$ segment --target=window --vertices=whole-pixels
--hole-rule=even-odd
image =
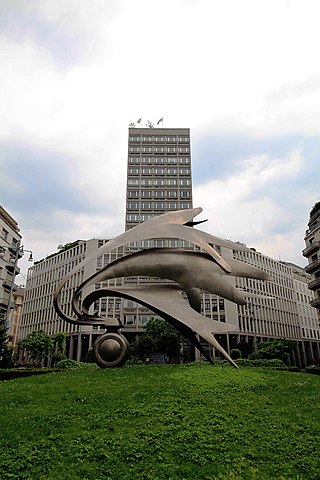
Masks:
[[[177,191],[175,190],[170,190],[167,192],[167,196],[172,198],[173,197],[177,197]]]
[[[130,209],[138,209],[139,207],[139,203],[137,202],[130,202],[127,204],[127,208]]]
[[[191,192],[186,190],[182,190],[181,192],[180,190],[180,198],[190,198],[191,196]]]
[[[9,239],[8,238],[9,233],[4,227],[2,230],[1,238],[5,240]]]
[[[130,174],[134,174],[135,175],[139,174],[139,168],[135,167],[136,168],[132,168],[132,167],[128,169],[128,173]]]
[[[128,197],[138,197],[139,195],[139,191],[133,190],[129,190],[128,193]]]

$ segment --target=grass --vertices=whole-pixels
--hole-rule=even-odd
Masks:
[[[252,480],[320,480],[320,418],[319,414],[320,380],[318,376],[259,368],[243,368],[238,371],[230,367],[216,367],[200,365],[137,366],[105,371],[91,364],[79,369],[59,373],[0,382],[0,479],[65,480],[136,480]]]

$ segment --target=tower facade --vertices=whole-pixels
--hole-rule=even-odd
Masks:
[[[305,236],[305,243],[306,247],[302,253],[308,260],[308,264],[304,270],[311,275],[311,280],[308,285],[309,289],[314,292],[314,298],[310,304],[317,309],[319,318],[320,321],[320,202],[317,202],[311,210],[308,225],[308,229]]]
[[[161,214],[168,211],[192,208],[192,188],[191,165],[190,136],[190,130],[186,128],[182,129],[156,128],[129,128],[128,155],[125,229],[129,229],[153,216]]]

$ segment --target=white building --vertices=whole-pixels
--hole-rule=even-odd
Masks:
[[[13,307],[13,294],[17,288],[15,284],[15,278],[20,272],[18,265],[17,267],[18,260],[22,255],[20,248],[21,237],[17,221],[0,205],[0,318],[5,319],[8,325],[11,307]]]

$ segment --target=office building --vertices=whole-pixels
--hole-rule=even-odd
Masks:
[[[258,267],[269,273],[271,280],[266,282],[253,279],[230,277],[230,282],[246,294],[247,305],[239,306],[215,295],[202,294],[202,314],[209,318],[234,325],[234,332],[216,337],[228,352],[241,343],[245,343],[252,352],[260,341],[278,338],[286,338],[295,341],[296,347],[290,362],[303,366],[311,362],[314,357],[320,360],[320,330],[315,311],[308,303],[314,301],[314,294],[307,288],[311,276],[298,266],[277,261],[251,249],[243,250],[240,243],[229,242],[227,248],[224,241],[214,247],[225,259],[234,258]],[[193,208],[190,140],[190,129],[140,128],[129,128],[128,144],[128,167],[126,197],[126,213],[125,226],[127,230],[155,215],[169,211]],[[33,330],[41,328],[51,335],[63,331],[69,332],[68,353],[70,357],[83,360],[88,349],[99,335],[104,332],[100,327],[80,326],[67,324],[57,316],[53,308],[53,296],[57,283],[72,269],[104,244],[108,239],[78,240],[34,265],[29,271],[26,288],[24,312],[21,333],[22,338]],[[118,258],[143,248],[162,247],[175,247],[194,248],[178,239],[154,239],[131,244],[100,256],[80,270],[69,280],[62,296],[62,303],[67,313],[72,315],[70,303],[73,289],[102,267]],[[123,325],[122,331],[131,342],[142,332],[145,324],[153,313],[132,301],[115,298],[104,298],[95,303],[94,309],[100,314],[118,318]],[[156,279],[136,278],[111,280],[90,286],[85,293],[104,286],[156,282]]]
[[[192,208],[192,187],[191,166],[190,133],[189,129],[141,128],[129,128],[128,155],[126,209],[126,230],[127,230],[151,217],[168,211]]]
[[[302,253],[308,260],[308,264],[305,269],[311,276],[308,286],[314,293],[315,298],[311,301],[311,305],[318,311],[319,323],[320,321],[320,202],[317,202],[311,210],[308,224],[308,228],[305,234],[305,244],[306,246]]]

